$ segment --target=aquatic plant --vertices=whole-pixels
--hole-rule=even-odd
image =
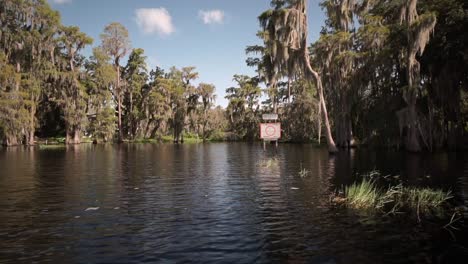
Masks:
[[[302,163],[300,163],[300,168],[301,168],[299,172],[299,176],[302,178],[304,178],[308,176],[310,172],[308,169],[302,167]]]
[[[375,208],[378,201],[382,194],[380,193],[375,185],[374,181],[365,179],[360,183],[355,183],[350,186],[345,188],[344,194],[346,199],[346,203],[351,207],[358,209],[366,209]]]
[[[420,219],[420,214],[432,213],[442,215],[444,210],[444,204],[453,197],[450,191],[446,192],[442,190],[436,189],[436,190],[428,188],[416,189],[418,188],[408,188],[405,193],[407,201],[407,205],[417,214],[419,221]]]
[[[299,172],[299,176],[302,178],[307,177],[309,175],[310,171],[305,168],[302,168]]]
[[[377,213],[382,213],[386,215],[406,212],[416,215],[419,222],[422,216],[435,216],[442,217],[448,204],[447,201],[452,198],[451,192],[438,189],[411,187],[404,187],[401,183],[395,186],[391,186],[386,188],[379,188],[374,180],[369,180],[365,178],[361,182],[353,184],[344,188],[343,197],[337,197],[331,200],[339,204],[343,204],[349,208],[374,212]]]

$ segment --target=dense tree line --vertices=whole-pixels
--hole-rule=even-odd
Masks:
[[[46,0],[5,0],[0,2],[0,139],[7,146],[22,144],[33,145],[37,137],[49,137],[64,136],[67,144],[80,143],[84,135],[98,142],[132,140],[139,138],[157,138],[172,133],[175,142],[183,141],[184,131],[199,135],[203,140],[224,129],[224,116],[220,108],[214,108],[215,89],[213,85],[204,83],[194,86],[192,82],[199,77],[193,66],[180,69],[172,68],[167,72],[159,68],[148,71],[144,50],[137,48],[132,49],[127,29],[119,23],[112,23],[105,27],[100,37],[101,43],[93,49],[91,56],[87,57],[82,54],[83,50],[93,43],[93,39],[74,26],[67,27],[61,24],[59,13],[51,9]],[[128,62],[124,64],[123,59],[128,57]]]
[[[209,138],[247,140],[257,140],[262,113],[278,112],[283,128],[283,140],[309,142],[313,140],[321,141],[323,135],[331,152],[361,144],[404,148],[411,151],[434,150],[445,147],[466,147],[468,123],[468,3],[463,0],[322,0],[321,4],[326,20],[319,39],[311,44],[308,39],[308,0],[272,0],[270,9],[259,15],[260,30],[257,35],[262,44],[246,47],[247,65],[256,68],[257,76],[233,75],[234,86],[226,89],[227,108],[214,107],[215,87],[207,83],[194,84],[199,77],[194,67],[163,69],[148,69],[144,50],[131,47],[129,33],[122,24],[112,23],[106,26],[90,56],[83,56],[83,50],[94,41],[77,27],[61,25],[59,13],[51,9],[45,0],[5,0],[0,2],[0,139],[5,145],[34,144],[37,138],[64,136],[66,144],[80,143],[84,136],[99,142],[144,139],[159,139],[170,134],[175,142],[184,141],[184,134],[197,135],[204,140]]]
[[[264,102],[264,111],[278,112],[281,116],[286,138],[290,140],[309,140],[316,138],[320,139],[323,126],[330,152],[336,151],[335,146],[346,148],[361,144],[404,148],[410,151],[434,150],[443,147],[466,148],[468,129],[468,27],[468,2],[460,0],[322,0],[321,5],[327,16],[319,41],[308,45],[307,40],[307,0],[272,0],[270,9],[259,15],[260,29],[257,35],[264,44],[247,47],[246,52],[253,56],[247,59],[247,64],[257,69],[257,80],[267,87],[265,91],[269,99]],[[259,114],[249,119],[259,120]]]

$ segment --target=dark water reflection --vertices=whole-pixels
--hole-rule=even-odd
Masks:
[[[467,255],[466,229],[455,233],[456,243],[443,228],[429,233],[412,224],[363,225],[359,218],[345,211],[330,208],[328,202],[330,191],[355,180],[359,173],[379,170],[384,173],[402,175],[402,179],[409,184],[423,185],[453,189],[460,203],[468,203],[468,159],[465,155],[452,153],[422,156],[393,152],[350,151],[330,157],[325,149],[317,149],[307,145],[281,145],[276,153],[273,149],[263,153],[260,145],[219,143],[202,145],[146,145],[98,146],[84,145],[70,148],[46,149],[0,149],[0,263],[24,263],[39,262],[62,263],[194,263],[455,263]],[[309,176],[301,178],[298,173],[301,168],[309,170]]]

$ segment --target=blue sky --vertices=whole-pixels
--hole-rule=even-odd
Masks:
[[[83,32],[94,38],[94,46],[100,45],[99,36],[106,25],[112,22],[121,22],[129,31],[130,37],[133,48],[143,48],[148,59],[148,67],[153,69],[156,65],[167,70],[172,66],[180,68],[186,66],[195,66],[200,76],[196,83],[201,82],[212,83],[216,86],[217,104],[226,106],[227,102],[224,98],[226,88],[233,86],[232,77],[235,74],[255,75],[254,69],[246,66],[245,46],[260,43],[255,34],[259,29],[257,18],[259,14],[270,7],[270,0],[49,0],[53,8],[61,12],[63,25],[78,25]],[[317,39],[324,20],[324,13],[318,6],[319,0],[309,0],[309,42]],[[89,47],[85,52],[87,56],[91,50]]]

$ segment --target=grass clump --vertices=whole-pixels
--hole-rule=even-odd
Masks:
[[[347,205],[354,208],[359,209],[366,209],[375,208],[378,203],[379,199],[382,195],[376,187],[374,181],[364,179],[361,183],[355,183],[350,186],[345,188],[345,192],[344,192]]]
[[[452,198],[451,191],[447,192],[439,189],[424,188],[410,187],[406,187],[401,184],[385,188],[379,188],[374,180],[364,179],[362,182],[353,184],[345,188],[343,193],[344,197],[338,197],[332,200],[345,205],[349,208],[386,214],[408,213],[416,215],[420,222],[422,216],[434,216],[443,217],[445,211],[448,207],[448,201]]]
[[[443,215],[444,207],[447,201],[453,198],[450,191],[445,193],[443,190],[436,190],[428,188],[416,189],[418,188],[406,188],[404,194],[406,199],[406,203],[408,207],[412,209],[417,215],[419,220],[421,214],[426,214],[431,213],[439,215]]]

